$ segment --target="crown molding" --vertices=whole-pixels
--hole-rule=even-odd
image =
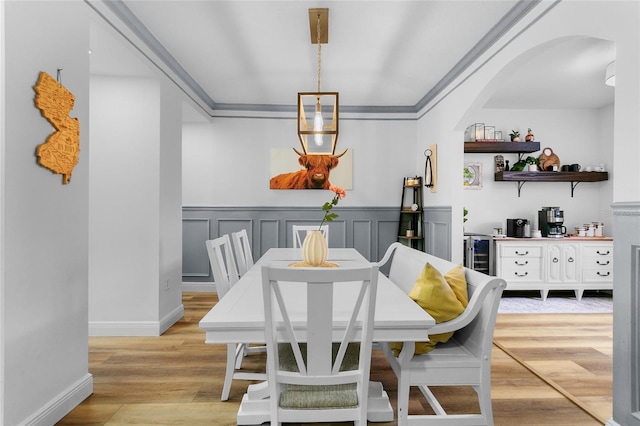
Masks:
[[[232,116],[242,113],[254,114],[259,113],[283,113],[288,114],[296,111],[297,105],[222,103],[216,103],[125,4],[122,0],[100,0],[105,5],[157,59],[159,63],[144,53],[130,37],[123,35],[160,69],[166,68],[173,76],[169,76],[176,84],[189,91],[188,95],[193,98],[200,107],[210,116]],[[466,71],[486,52],[493,46],[511,29],[543,0],[519,0],[486,35],[481,38],[441,80],[414,105],[394,106],[340,105],[340,113],[371,115],[400,115],[418,118],[418,112],[439,96],[461,75]],[[93,8],[97,10],[89,0],[84,0]],[[100,13],[103,19],[110,21],[104,14]]]

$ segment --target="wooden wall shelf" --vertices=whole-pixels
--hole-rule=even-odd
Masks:
[[[495,181],[533,181],[556,182],[591,182],[604,181],[608,180],[608,172],[573,172],[551,171],[536,171],[532,172],[524,171],[520,172],[516,171],[509,171],[505,172],[499,172],[495,173]]]
[[[533,141],[531,142],[464,142],[464,152],[467,153],[531,153],[540,150],[540,141]]]
[[[571,182],[571,196],[573,197],[574,190],[578,183],[583,182],[595,182],[608,180],[608,172],[556,172],[550,171],[524,172],[515,172],[509,171],[507,172],[499,172],[495,173],[495,181],[507,181],[518,182],[518,197],[520,197],[521,188],[525,182]]]

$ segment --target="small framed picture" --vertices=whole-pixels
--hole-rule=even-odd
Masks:
[[[465,189],[482,189],[482,163],[475,163],[465,162],[463,170],[463,184]]]

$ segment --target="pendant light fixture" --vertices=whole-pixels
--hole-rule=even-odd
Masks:
[[[321,92],[321,44],[328,44],[328,9],[309,9],[309,16],[311,39],[311,44],[317,44],[317,92],[298,92],[298,134],[303,150],[307,154],[334,154],[338,135],[338,92]],[[307,116],[314,118],[307,121]]]

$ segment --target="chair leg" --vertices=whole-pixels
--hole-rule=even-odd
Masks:
[[[247,353],[247,348],[246,344],[242,343],[241,344],[237,344],[237,345],[234,357],[235,359],[235,369],[240,369],[242,364],[243,360]]]
[[[228,400],[234,373],[235,367],[236,344],[230,342],[227,346],[227,355],[225,376],[223,388],[221,396],[221,401],[225,401]]]
[[[490,387],[488,386],[479,385],[474,387],[478,395],[478,399],[481,413],[487,425],[493,425],[492,403],[491,400]]]
[[[397,416],[398,426],[406,426],[408,423],[408,413],[409,399],[410,387],[409,374],[401,370],[400,369],[400,374],[397,375],[398,379],[397,384],[397,405],[398,403],[397,412]]]

